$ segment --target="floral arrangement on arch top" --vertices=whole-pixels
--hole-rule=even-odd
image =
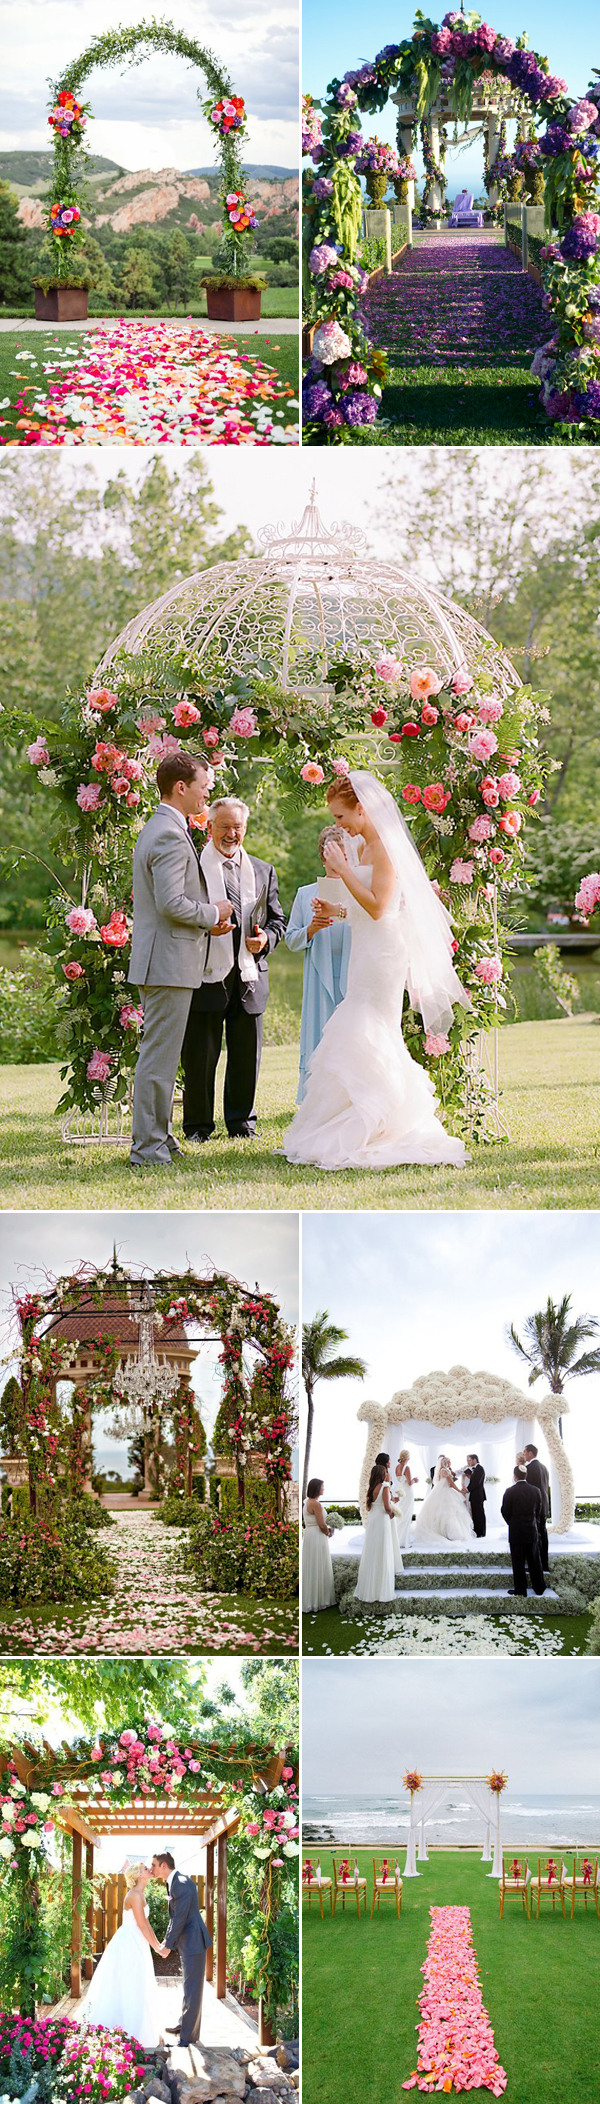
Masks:
[[[393,767],[392,783],[428,868],[455,920],[457,969],[474,1002],[471,1020],[457,1018],[450,1041],[426,1042],[417,1017],[409,1025],[409,1047],[420,1061],[439,1063],[453,1049],[462,1073],[461,1031],[495,1023],[502,1008],[503,941],[495,932],[496,887],[523,886],[524,827],[542,793],[545,769],[537,734],[545,712],[524,685],[503,698],[496,692],[483,641],[480,661],[449,674],[430,665],[410,666],[393,645],[345,651],[341,645],[324,675],[320,656],[294,643],[291,687],[285,690],[265,662],[233,676],[215,646],[201,655],[155,643],[142,655],[118,660],[111,689],[98,687],[68,701],[61,724],[49,724],[26,749],[43,785],[59,793],[57,839],[61,859],[81,872],[80,903],[61,886],[51,905],[51,935],[60,983],[67,988],[64,1011],[69,1081],[61,1104],[89,1105],[112,1093],[125,1096],[135,1061],[141,1013],[127,981],[132,853],[139,827],[155,801],[155,766],[162,753],[187,744],[210,760],[224,786],[234,786],[241,764],[255,757],[271,761],[281,784],[317,804],[326,778],[353,765]],[[31,719],[12,711],[6,729],[19,738]]]
[[[392,89],[402,89],[414,99],[414,122],[425,121],[442,88],[456,118],[469,118],[475,85],[485,76],[486,84],[508,81],[543,129],[536,143],[545,176],[546,223],[557,235],[542,252],[545,305],[554,329],[550,340],[535,356],[531,371],[541,383],[543,405],[551,419],[593,441],[600,430],[600,84],[594,81],[583,96],[573,100],[564,81],[550,72],[547,60],[497,31],[476,13],[450,10],[439,27],[418,11],[412,36],[383,48],[374,60],[331,80],[323,104],[303,98],[303,150],[314,163],[303,179],[306,323],[339,324],[349,344],[325,362],[314,341],[304,389],[304,428],[308,444],[351,443],[353,429],[373,423],[378,416],[383,375],[370,350],[359,310],[363,287],[355,263],[362,198],[357,172],[363,147],[359,113],[382,110]],[[347,383],[360,398],[348,416],[344,398],[347,361],[362,366],[363,379]]]

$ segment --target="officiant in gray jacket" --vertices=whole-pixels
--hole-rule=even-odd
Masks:
[[[154,1163],[170,1166],[173,1155],[180,1151],[172,1133],[172,1104],[178,1066],[193,990],[201,984],[211,937],[225,934],[231,927],[231,906],[226,896],[211,902],[189,829],[189,820],[204,813],[210,776],[202,760],[182,752],[167,755],[158,766],[156,779],[161,801],[139,834],[133,857],[133,929],[129,980],[140,988],[144,1015],[142,1040],[135,1073],[131,1165]]]
[[[214,1129],[215,1082],[224,1031],[227,1053],[223,1103],[226,1128],[231,1137],[253,1138],[256,1127],[255,1097],[261,1058],[264,1013],[269,993],[268,958],[286,930],[274,866],[246,852],[244,841],[249,814],[247,805],[236,797],[215,798],[209,810],[209,836],[199,855],[200,872],[211,901],[231,901],[232,933],[220,944],[210,943],[202,979],[193,995],[182,1050],[184,1078],[183,1125],[186,1137],[199,1143],[209,1140]]]

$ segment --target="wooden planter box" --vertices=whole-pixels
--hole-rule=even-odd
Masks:
[[[88,302],[89,296],[87,288],[68,286],[49,287],[46,294],[40,286],[34,287],[35,297],[35,319],[48,322],[84,320],[88,319]]]
[[[211,286],[207,283],[206,290],[208,318],[223,321],[249,321],[259,319],[261,314],[261,291],[253,288],[241,286],[234,288]]]

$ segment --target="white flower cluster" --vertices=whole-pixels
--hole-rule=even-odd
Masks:
[[[394,1392],[390,1403],[385,1406],[369,1401],[362,1403],[357,1414],[359,1420],[370,1425],[361,1475],[359,1496],[363,1521],[366,1514],[366,1497],[370,1472],[377,1453],[384,1445],[388,1425],[414,1420],[433,1424],[443,1433],[465,1419],[479,1419],[483,1425],[501,1424],[506,1418],[537,1419],[542,1428],[557,1474],[561,1496],[560,1520],[556,1532],[565,1533],[573,1525],[575,1504],[574,1480],[570,1463],[558,1431],[558,1417],[569,1411],[564,1396],[557,1398],[548,1393],[539,1403],[511,1383],[482,1369],[474,1373],[460,1365],[419,1377],[409,1390]]]

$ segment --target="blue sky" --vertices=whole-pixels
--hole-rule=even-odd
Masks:
[[[335,0],[324,10],[319,0],[303,0],[302,16],[303,88],[319,99],[333,75],[341,78],[347,70],[374,56],[386,43],[399,42],[411,33],[416,9],[383,0],[368,20],[358,0]],[[589,4],[580,4],[573,10],[566,9],[562,0],[530,0],[526,8],[507,0],[504,5],[482,10],[483,19],[491,21],[501,34],[515,39],[527,29],[530,46],[548,57],[552,70],[566,80],[574,95],[583,93],[590,80],[593,67],[600,62],[595,31],[596,13]],[[480,195],[483,183],[483,152],[481,141],[465,150],[447,156],[447,178],[451,196],[464,185]],[[376,135],[395,144],[395,110],[390,102],[380,115],[362,117],[364,136]],[[440,6],[438,16],[432,8],[432,18],[442,21],[445,8]]]
[[[598,1792],[598,1731],[600,1716],[600,1659],[522,1660],[404,1660],[346,1659],[303,1661],[303,1797],[359,1793],[365,1798],[396,1793],[403,1803],[402,1776],[408,1766],[428,1772],[487,1774],[493,1766],[507,1771],[511,1793],[572,1794]]]
[[[328,1498],[356,1496],[366,1428],[356,1420],[362,1398],[386,1403],[394,1392],[435,1369],[460,1365],[489,1371],[526,1390],[527,1371],[504,1341],[504,1326],[512,1320],[519,1331],[526,1315],[544,1304],[550,1292],[556,1299],[571,1291],[575,1310],[599,1316],[600,1221],[594,1213],[451,1213],[317,1214],[303,1221],[303,1321],[325,1306],[332,1319],[348,1331],[351,1350],[368,1361],[366,1382],[342,1382],[318,1388],[311,1470],[324,1476]],[[563,1429],[579,1492],[600,1493],[600,1376],[574,1382]]]

